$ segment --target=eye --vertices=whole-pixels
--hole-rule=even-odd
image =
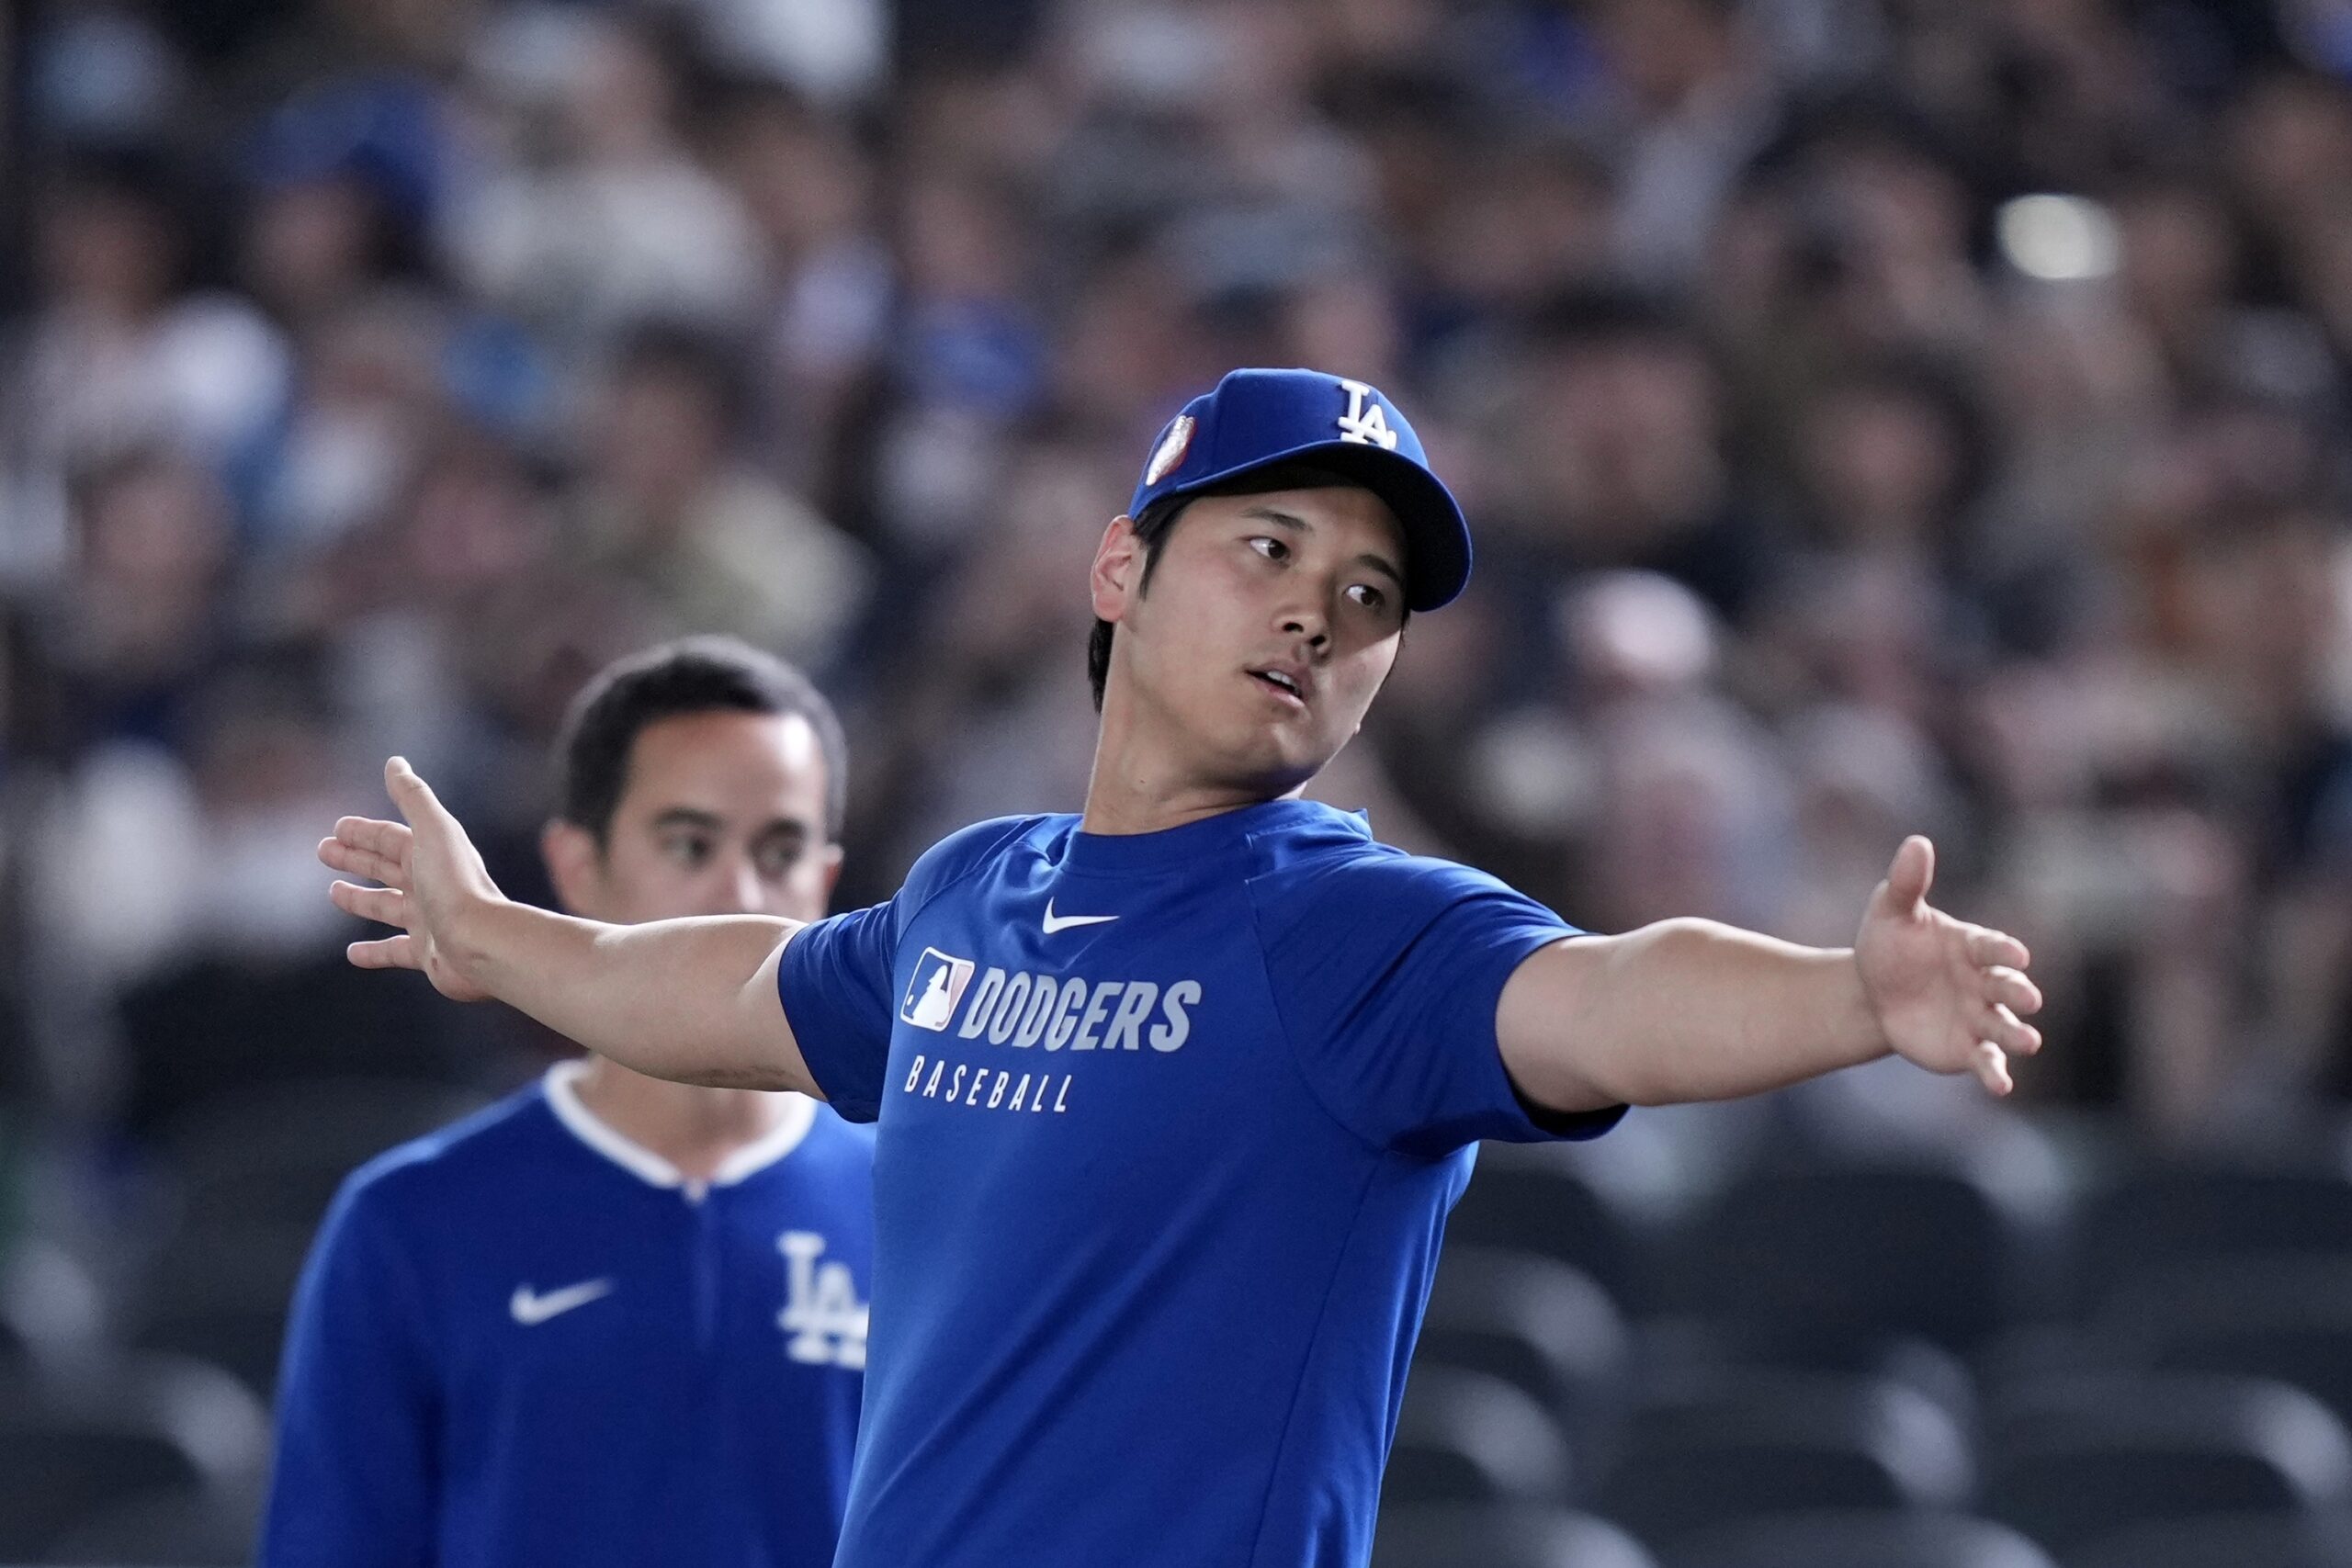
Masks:
[[[788,874],[800,858],[802,846],[797,840],[786,840],[761,844],[754,852],[755,869],[763,878],[773,881],[781,880]]]
[[[1270,536],[1261,536],[1251,537],[1247,541],[1250,547],[1271,560],[1280,561],[1289,559],[1291,552],[1290,547],[1283,540]]]
[[[1358,604],[1376,611],[1385,608],[1388,603],[1387,595],[1383,590],[1372,584],[1362,583],[1351,586],[1347,592]]]
[[[663,849],[666,855],[681,866],[689,869],[699,868],[709,860],[713,847],[711,840],[706,836],[691,833],[683,833],[671,836],[664,840]]]

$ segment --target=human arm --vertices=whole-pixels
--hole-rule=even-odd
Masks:
[[[420,969],[442,993],[460,1000],[502,999],[599,1055],[651,1076],[703,1085],[794,1089],[820,1096],[783,1010],[777,982],[779,956],[799,922],[753,916],[703,917],[619,927],[514,903],[500,894],[462,827],[402,759],[387,764],[386,784],[405,822],[345,817],[318,849],[321,860],[338,873],[382,884],[375,888],[338,880],[330,894],[345,911],[400,929],[400,935],[351,943],[348,956],[359,967]]]
[[[259,1568],[300,1568],[329,1562],[344,1568],[426,1568],[434,1561],[437,1507],[436,1407],[425,1327],[416,1317],[420,1305],[390,1235],[358,1190],[346,1190],[322,1227],[296,1297],[284,1350],[273,1475],[258,1553]]]
[[[1497,1037],[1507,1071],[1522,1096],[1558,1112],[1733,1098],[1773,1089],[1894,1053],[1938,1073],[1973,1072],[1996,1095],[2011,1089],[2007,1056],[2038,1052],[2042,1037],[2020,1018],[2040,1010],[2041,995],[2023,972],[2030,956],[2015,938],[1959,920],[1926,902],[1933,874],[1933,850],[1925,838],[1906,839],[1867,906],[1853,949],[1811,949],[1704,919],[1672,919],[1616,936],[1582,936],[1552,943],[1529,955],[1506,982],[1497,1010]]]

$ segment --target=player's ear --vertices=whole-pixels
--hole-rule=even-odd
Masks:
[[[582,914],[597,907],[596,890],[601,882],[603,858],[594,836],[582,826],[558,818],[549,820],[543,829],[541,840],[542,853],[555,894],[567,910]]]
[[[1133,519],[1123,513],[1110,522],[1100,542],[1090,574],[1090,592],[1095,618],[1114,623],[1122,619],[1131,588],[1139,587],[1144,550],[1135,533]]]
[[[839,843],[827,844],[822,852],[824,894],[829,904],[839,879],[843,861],[843,849]]]

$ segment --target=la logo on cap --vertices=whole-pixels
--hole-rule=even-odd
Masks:
[[[1344,441],[1374,445],[1392,451],[1398,446],[1398,434],[1388,425],[1385,410],[1375,399],[1375,390],[1364,382],[1337,378],[1349,398],[1349,409],[1336,422]]]
[[[1148,463],[1145,480],[1146,486],[1156,485],[1181,465],[1188,450],[1195,430],[1196,421],[1190,414],[1182,414],[1176,418]]]

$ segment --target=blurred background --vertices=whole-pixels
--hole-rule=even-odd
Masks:
[[[1085,562],[1164,419],[1230,366],[1311,364],[1395,392],[1475,519],[1480,571],[1456,608],[1418,621],[1363,737],[1316,787],[1396,842],[1482,864],[1599,931],[1694,913],[1838,944],[1904,831],[1937,837],[1940,903],[2031,943],[2052,1043],[2008,1107],[1896,1066],[1739,1106],[1641,1114],[1589,1150],[1490,1150],[1455,1222],[1387,1488],[1382,1568],[2140,1568],[2352,1563],[2352,697],[2347,376],[2352,355],[2352,3],[2314,0],[20,0],[6,11],[0,239],[0,1560],[232,1563],[246,1551],[286,1293],[325,1198],[354,1162],[518,1084],[565,1048],[510,1014],[439,1004],[418,980],[349,973],[311,846],[340,812],[381,808],[381,759],[404,751],[476,830],[503,886],[537,898],[548,740],[566,699],[605,660],[681,630],[729,630],[804,663],[845,709],[854,753],[844,908],[887,896],[921,848],[979,816],[1080,805],[1094,727],[1083,674]]]

